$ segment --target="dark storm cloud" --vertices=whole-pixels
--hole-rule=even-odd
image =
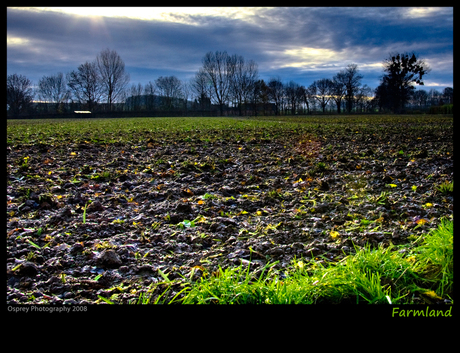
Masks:
[[[268,80],[271,76],[279,76],[284,81],[292,80],[308,86],[315,79],[331,77],[350,63],[357,63],[367,82],[372,87],[376,87],[383,72],[379,64],[393,51],[414,51],[429,62],[433,69],[427,79],[434,83],[453,85],[453,8],[444,8],[434,11],[403,8],[270,8],[260,9],[245,17],[187,14],[172,14],[176,22],[113,17],[79,16],[47,11],[21,10],[7,8],[7,73],[22,73],[35,82],[44,75],[74,70],[82,63],[93,60],[100,51],[108,47],[117,51],[125,62],[133,83],[153,81],[160,76],[174,75],[183,80],[191,77],[200,67],[203,56],[209,51],[226,51],[255,61],[258,65],[261,78]]]

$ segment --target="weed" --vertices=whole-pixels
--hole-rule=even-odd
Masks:
[[[440,184],[435,186],[436,189],[444,194],[453,193],[454,182],[444,181],[444,182]]]
[[[326,163],[322,162],[318,162],[316,166],[316,169],[323,171],[324,170],[327,168],[326,165]]]
[[[383,191],[379,194],[381,195],[376,196],[370,195],[366,196],[368,200],[376,204],[385,205],[388,201],[389,192]]]
[[[193,227],[191,228],[195,227],[195,222],[193,221],[185,220],[177,224],[178,227],[182,229],[183,229],[191,227]]]
[[[214,195],[208,193],[205,193],[202,197],[202,199],[213,199],[218,198],[216,197],[218,196]]]

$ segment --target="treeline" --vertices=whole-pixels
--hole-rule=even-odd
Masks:
[[[200,115],[285,115],[327,113],[346,113],[387,112],[402,113],[408,108],[426,110],[429,106],[453,105],[453,88],[445,88],[442,93],[435,90],[415,90],[415,84],[423,85],[423,78],[430,70],[423,60],[418,59],[414,53],[394,54],[384,60],[384,74],[379,86],[374,89],[362,83],[363,77],[356,64],[351,64],[330,78],[317,79],[307,87],[293,81],[283,82],[280,77],[273,77],[267,82],[259,78],[258,64],[237,54],[231,55],[224,51],[209,52],[202,58],[202,65],[190,81],[182,81],[174,76],[160,77],[143,85],[139,83],[129,86],[130,78],[123,61],[116,51],[105,49],[91,62],[86,62],[67,74],[59,73],[49,76],[43,76],[35,87],[27,77],[15,74],[7,76],[7,114],[12,117],[48,114],[63,116],[79,111],[88,111],[108,116],[143,115],[169,115],[173,116]],[[433,112],[453,111],[451,106],[450,110],[431,108]]]

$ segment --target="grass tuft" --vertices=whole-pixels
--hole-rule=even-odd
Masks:
[[[313,260],[306,262],[295,260],[282,277],[272,269],[274,263],[266,265],[258,276],[252,273],[249,266],[223,269],[219,268],[218,272],[208,277],[202,277],[184,292],[184,297],[176,302],[187,304],[299,304],[332,303],[397,304],[413,303],[417,293],[435,293],[435,297],[439,299],[450,297],[453,291],[453,222],[444,220],[438,228],[428,234],[412,252],[403,252],[393,245],[387,247],[381,246],[373,250],[369,245],[336,263],[325,266]]]
[[[453,221],[443,220],[437,229],[433,230],[421,240],[421,245],[417,248],[418,252],[417,257],[418,261],[416,269],[419,274],[425,279],[425,283],[432,284],[431,289],[435,290],[441,297],[453,291]]]

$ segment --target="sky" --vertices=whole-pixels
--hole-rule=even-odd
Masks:
[[[431,72],[424,78],[425,86],[416,87],[428,90],[433,88],[441,92],[446,87],[453,87],[453,7],[350,7],[276,7],[272,8],[220,7],[55,7],[48,8],[7,7],[7,75],[16,73],[26,76],[36,85],[41,77],[72,71],[87,61],[93,61],[102,50],[108,48],[117,52],[124,61],[132,84],[154,82],[159,76],[174,76],[183,81],[189,81],[202,65],[202,60],[207,52],[223,51],[243,56],[245,60],[254,60],[258,65],[259,77],[267,82],[273,77],[278,77],[285,83],[292,81],[307,87],[315,80],[332,77],[349,64],[356,64],[363,77],[362,83],[375,89],[383,73],[382,61],[395,52],[414,52],[431,67]]]

